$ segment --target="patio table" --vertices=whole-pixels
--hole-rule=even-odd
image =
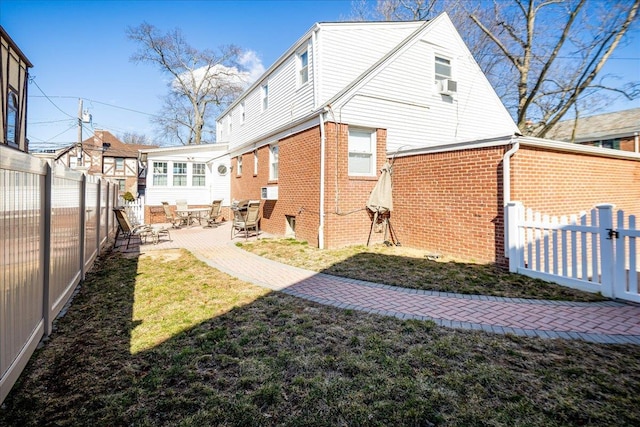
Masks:
[[[188,208],[186,209],[179,209],[176,211],[179,215],[186,214],[188,219],[187,221],[190,226],[196,219],[201,226],[201,221],[206,214],[206,213],[210,211],[210,208]]]

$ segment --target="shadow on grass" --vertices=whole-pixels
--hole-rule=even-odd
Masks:
[[[408,321],[322,306],[279,293],[268,293],[245,304],[229,303],[220,313],[189,326],[145,350],[132,352],[135,330],[150,320],[138,316],[137,311],[163,295],[138,293],[143,274],[137,261],[114,254],[101,261],[98,269],[90,274],[66,316],[57,321],[57,330],[45,347],[38,351],[0,411],[0,424],[9,426],[42,425],[164,425],[323,426],[350,425],[375,426],[482,425],[637,425],[640,421],[637,408],[640,403],[640,354],[635,346],[606,346],[575,341],[530,339],[440,328],[430,322]],[[213,269],[202,271],[230,293],[241,293],[252,287]],[[191,276],[178,261],[166,265],[152,264],[144,267],[157,273],[155,286],[164,286],[164,269]],[[192,285],[200,280],[199,276],[173,284],[207,299]],[[194,309],[193,303],[183,303],[181,309]]]

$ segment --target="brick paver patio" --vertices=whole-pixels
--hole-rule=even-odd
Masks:
[[[238,236],[231,242],[229,222],[215,228],[192,227],[171,231],[171,240],[162,239],[158,244],[133,245],[128,252],[160,250],[175,248],[185,248],[212,267],[251,283],[330,306],[410,319],[432,320],[442,326],[465,329],[473,329],[502,334],[506,333],[547,338],[579,339],[602,343],[627,343],[640,344],[640,306],[614,301],[591,303],[519,299],[413,290],[313,272],[275,262],[244,251],[233,245],[244,238]]]

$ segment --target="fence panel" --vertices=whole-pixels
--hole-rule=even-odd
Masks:
[[[144,223],[144,195],[132,201],[124,201],[121,197],[119,200],[119,205],[124,207],[128,218],[133,225],[138,225]]]
[[[616,222],[613,217],[613,204],[600,204],[588,214],[584,212],[579,215],[564,216],[559,218],[540,214],[524,208],[520,202],[510,202],[506,208],[507,215],[506,219],[508,229],[506,246],[509,250],[509,265],[510,271],[590,292],[601,292],[604,296],[640,302],[638,254],[640,249],[637,243],[640,232],[636,227],[636,219],[634,215],[630,215],[626,226],[624,211],[618,211]]]
[[[0,402],[4,399],[20,374],[44,333],[43,250],[42,246],[43,230],[43,203],[45,192],[46,165],[21,152],[3,147],[0,147],[0,213],[0,262],[2,266],[0,273]]]
[[[101,245],[107,242],[107,238],[115,235],[116,225],[111,209],[117,199],[117,186],[60,166],[50,167],[45,161],[0,145],[0,261],[1,265],[0,276],[0,403],[4,400],[30,358],[42,337],[51,333],[53,320],[71,297],[85,270],[95,259]]]

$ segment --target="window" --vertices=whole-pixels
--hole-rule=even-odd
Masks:
[[[167,186],[168,183],[167,180],[168,167],[166,162],[153,162],[153,186]]]
[[[244,124],[246,116],[245,113],[245,103],[243,100],[240,105],[240,114],[241,124]]]
[[[269,91],[268,84],[266,84],[262,86],[262,110],[264,111],[268,109],[269,101]]]
[[[118,185],[118,188],[120,193],[124,193],[126,190],[126,181],[123,179],[117,179],[116,181]]]
[[[242,155],[241,155],[237,157],[237,176],[241,176],[242,174]]]
[[[187,186],[187,162],[174,162],[173,167],[173,186]]]
[[[124,158],[115,158],[115,168],[117,172],[124,172]]]
[[[13,91],[9,91],[8,101],[7,124],[7,144],[17,146],[18,144],[18,131],[19,127],[18,118],[18,106],[17,95]]]
[[[205,173],[206,169],[206,165],[203,163],[194,163],[193,165],[192,182],[192,186],[197,187],[201,186],[205,186],[206,179],[206,175]]]
[[[279,145],[272,145],[270,148],[270,163],[269,180],[277,180],[279,173]]]
[[[256,150],[255,149],[253,153],[254,165],[254,169],[253,174],[256,175],[258,174],[258,151]]]
[[[349,129],[348,152],[348,171],[349,175],[362,176],[375,176],[376,172],[376,132],[371,130],[359,129]]]
[[[620,150],[620,139],[611,139],[607,140],[602,140],[598,142],[598,146],[604,148],[616,149]]]
[[[436,56],[435,59],[435,78],[436,82],[446,79],[452,79],[451,66],[451,60]]]
[[[305,50],[298,55],[298,82],[300,86],[306,84],[308,81],[308,50]]]

